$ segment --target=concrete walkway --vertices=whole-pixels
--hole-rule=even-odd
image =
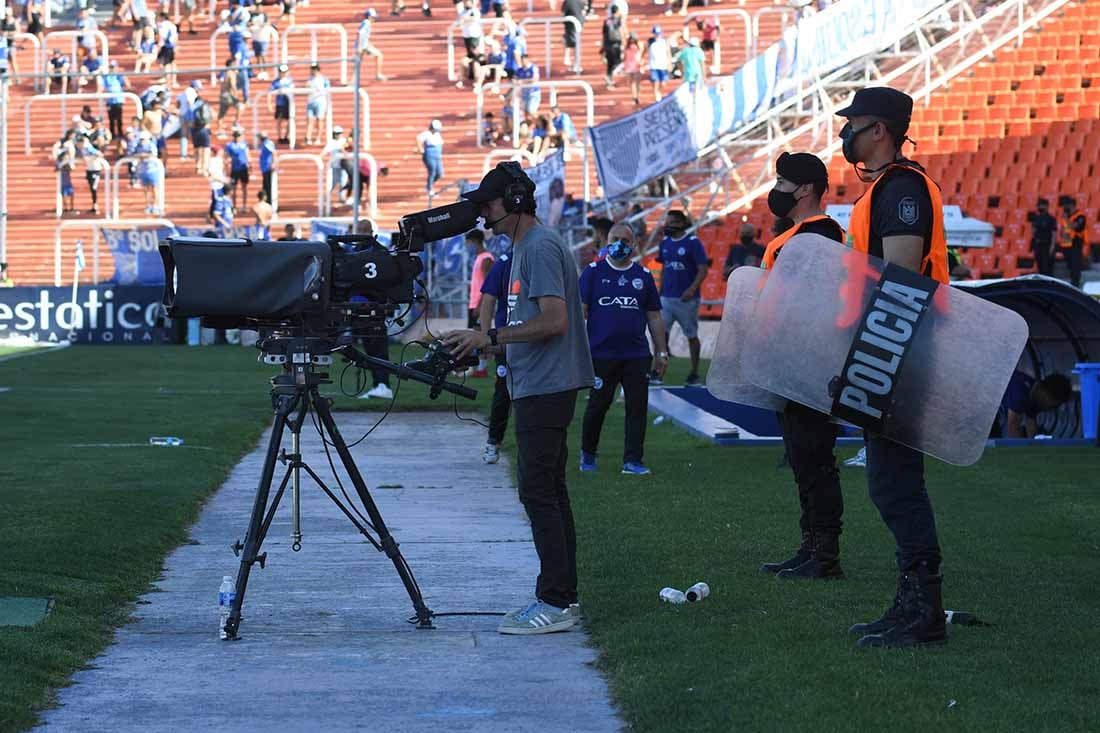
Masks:
[[[435,630],[418,630],[404,622],[413,608],[390,561],[366,542],[330,501],[303,476],[303,550],[291,552],[289,491],[267,537],[267,569],[255,565],[246,598],[239,642],[218,640],[217,591],[223,575],[236,575],[237,563],[228,546],[245,533],[267,437],[238,466],[192,528],[193,542],[171,553],[154,591],[142,597],[133,622],[117,632],[114,644],[58,694],[61,707],[46,712],[44,729],[64,731],[446,731],[612,731],[621,728],[603,680],[591,665],[596,656],[580,630],[535,637],[502,636],[494,632],[499,617],[443,617]],[[352,450],[376,501],[434,611],[507,611],[531,597],[537,562],[525,516],[503,463],[489,467],[481,462],[482,428],[438,414],[392,414],[373,435]],[[332,477],[316,431],[303,431],[303,451],[309,464],[327,481]],[[375,421],[370,415],[339,415],[340,431],[350,443]]]

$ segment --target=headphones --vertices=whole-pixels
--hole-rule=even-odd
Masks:
[[[506,187],[502,198],[503,208],[509,214],[525,208],[534,209],[535,205],[534,195],[535,187],[533,183],[523,170],[519,163],[514,161],[499,162],[497,168],[507,173],[513,179]]]

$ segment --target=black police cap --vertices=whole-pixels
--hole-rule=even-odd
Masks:
[[[828,183],[827,169],[824,163],[815,155],[808,153],[791,153],[783,152],[776,161],[776,172],[779,177],[796,184]]]
[[[857,91],[850,105],[836,112],[838,116],[849,118],[861,116],[873,116],[896,122],[908,124],[911,120],[913,105],[913,99],[906,93],[887,87],[867,87]]]

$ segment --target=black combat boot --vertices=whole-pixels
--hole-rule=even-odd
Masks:
[[[845,577],[839,562],[839,535],[835,532],[827,532],[818,530],[813,533],[813,549],[811,557],[796,567],[782,570],[777,573],[777,578],[786,579],[839,579]]]
[[[891,606],[876,620],[865,623],[858,623],[851,626],[848,631],[863,636],[883,633],[900,622],[902,617],[902,600],[905,576],[900,574],[897,581],[898,586]]]
[[[901,591],[901,620],[884,632],[864,636],[858,640],[857,647],[905,648],[914,646],[943,644],[947,642],[946,619],[942,602],[942,575],[929,573],[927,565],[923,563],[905,574]]]
[[[793,556],[789,559],[785,561],[777,563],[765,563],[760,568],[761,572],[774,574],[791,568],[795,568],[801,565],[811,558],[813,549],[813,533],[807,530],[803,530],[800,545]]]

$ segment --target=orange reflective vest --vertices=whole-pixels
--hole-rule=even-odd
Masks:
[[[921,274],[946,284],[950,281],[947,257],[947,249],[944,225],[942,201],[938,185],[924,172],[914,167],[895,164],[888,167],[856,202],[852,209],[848,233],[848,244],[858,251],[869,254],[872,204],[875,189],[891,169],[900,168],[920,174],[926,183],[932,207],[933,221],[930,247],[921,264]]]
[[[1084,239],[1084,232],[1079,232],[1073,229],[1073,221],[1079,217],[1084,216],[1082,211],[1076,211],[1068,217],[1063,217],[1059,219],[1060,236],[1058,244],[1060,248],[1067,249],[1072,248],[1074,239],[1079,238]]]
[[[800,232],[803,225],[818,221],[827,220],[832,222],[836,225],[838,233],[843,237],[843,230],[840,225],[824,214],[810,217],[796,224],[786,231],[772,239],[767,245],[761,264],[764,269],[771,269],[780,250],[789,238]]]

